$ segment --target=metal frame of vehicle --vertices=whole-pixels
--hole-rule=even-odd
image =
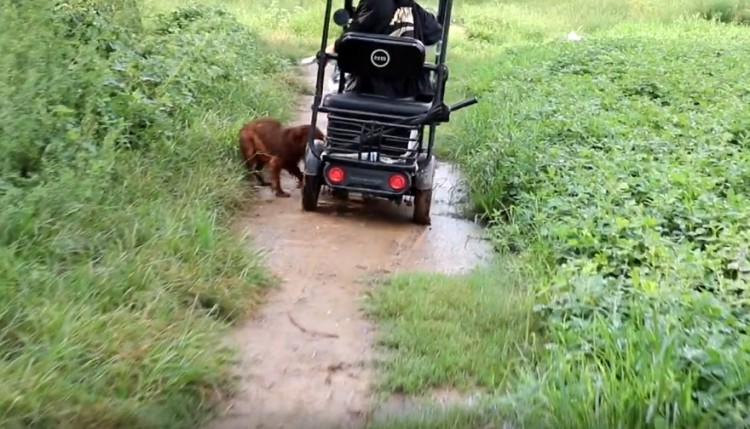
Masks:
[[[332,0],[327,0],[320,49],[316,56],[318,66],[316,84],[311,116],[311,127],[305,159],[302,206],[305,211],[315,211],[323,184],[334,190],[388,199],[400,204],[405,197],[413,197],[414,212],[413,221],[418,224],[429,225],[433,183],[436,162],[433,154],[437,125],[449,121],[450,113],[478,102],[474,97],[450,106],[443,102],[449,72],[445,63],[451,19],[452,0],[440,0],[437,17],[442,27],[442,36],[437,45],[435,63],[426,62],[426,50],[421,41],[412,38],[396,37],[347,31],[349,20],[353,13],[352,0],[344,0],[344,8],[333,13],[333,21],[343,29],[343,34],[336,42],[336,53],[326,53],[332,10]],[[382,78],[417,77],[426,71],[431,74],[435,94],[429,102],[388,98],[382,96],[346,92],[344,74]],[[341,75],[337,92],[324,95],[326,66],[334,60]],[[314,132],[320,112],[329,115],[325,141],[316,140]]]

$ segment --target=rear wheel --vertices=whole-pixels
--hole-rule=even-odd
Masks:
[[[315,211],[318,205],[318,201],[322,183],[320,175],[305,175],[302,192],[302,206],[304,211]]]
[[[431,218],[430,213],[432,198],[432,189],[420,190],[419,189],[415,191],[414,197],[414,201],[413,222],[420,225],[431,225]]]

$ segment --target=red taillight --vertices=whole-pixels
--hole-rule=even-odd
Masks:
[[[393,189],[397,191],[404,189],[407,185],[407,179],[403,174],[397,173],[390,176],[389,181],[389,186]]]
[[[339,167],[332,167],[327,170],[327,175],[328,179],[331,183],[336,184],[343,182],[345,177],[345,173],[343,169]]]

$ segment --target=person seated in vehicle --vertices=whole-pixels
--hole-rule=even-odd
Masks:
[[[415,0],[360,0],[353,15],[348,31],[386,35],[397,37],[410,37],[419,40],[426,46],[432,46],[438,43],[442,36],[442,27],[435,16],[423,8]],[[346,83],[345,91],[377,95],[393,98],[410,98],[420,101],[430,102],[434,94],[434,89],[430,79],[430,73],[426,71],[417,79],[380,79],[351,76]]]

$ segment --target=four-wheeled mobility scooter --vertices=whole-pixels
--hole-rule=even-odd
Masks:
[[[448,122],[450,113],[478,102],[474,97],[450,106],[443,102],[448,72],[445,62],[451,18],[452,0],[440,0],[437,19],[442,26],[442,37],[436,48],[436,59],[434,63],[426,62],[426,48],[419,39],[408,37],[398,37],[349,31],[348,26],[353,11],[352,0],[345,0],[344,8],[337,10],[333,17],[336,24],[343,28],[343,34],[336,42],[335,53],[326,53],[333,0],[327,0],[320,49],[317,55],[318,72],[311,117],[311,127],[304,164],[304,183],[302,191],[302,206],[305,211],[315,211],[323,184],[335,192],[358,193],[365,197],[386,198],[398,204],[413,198],[413,222],[429,226],[433,184],[436,162],[433,153],[436,129],[439,124]],[[428,72],[435,92],[430,100],[405,99],[345,90],[345,75],[383,79],[396,78],[415,78]],[[337,91],[323,95],[325,84],[325,66],[335,60],[340,77]],[[329,115],[325,141],[316,140],[313,133],[320,113]]]

